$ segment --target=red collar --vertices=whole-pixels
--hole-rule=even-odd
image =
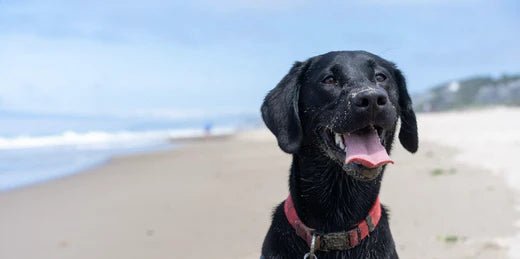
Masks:
[[[356,246],[373,231],[378,224],[381,217],[381,206],[379,198],[378,196],[366,218],[360,222],[350,230],[343,232],[339,232],[324,234],[318,232],[314,229],[307,227],[300,219],[294,207],[294,204],[290,194],[284,204],[284,209],[286,217],[291,226],[295,229],[297,235],[306,241],[309,246],[311,245],[313,235],[316,235],[316,250],[328,251],[331,250],[344,250],[352,248]]]

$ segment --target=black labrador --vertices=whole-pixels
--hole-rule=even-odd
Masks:
[[[262,249],[262,258],[398,258],[388,222],[388,213],[379,203],[379,194],[383,172],[387,164],[392,162],[389,156],[398,120],[401,119],[399,139],[404,148],[413,153],[418,150],[418,139],[416,119],[403,75],[396,65],[376,55],[363,51],[336,51],[313,57],[303,62],[296,62],[285,77],[267,94],[261,109],[264,122],[277,139],[280,148],[293,156],[289,182],[290,196],[275,209],[271,226],[265,238]]]

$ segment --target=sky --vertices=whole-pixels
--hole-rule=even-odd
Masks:
[[[169,117],[214,114],[256,113],[266,92],[274,87],[295,61],[334,50],[367,50],[395,62],[405,73],[411,93],[420,93],[437,84],[478,74],[497,76],[506,73],[520,73],[520,1],[415,0],[315,1],[291,0],[224,0],[220,1],[98,0],[83,1],[65,0],[0,0],[0,110],[61,114]]]

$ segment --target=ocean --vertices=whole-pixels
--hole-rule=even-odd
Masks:
[[[234,115],[192,118],[127,118],[104,116],[43,115],[0,112],[0,168],[0,192],[43,182],[77,173],[88,168],[96,166],[108,161],[111,157],[146,152],[179,148],[174,139],[201,137],[209,134],[213,135],[232,134],[241,130],[257,126],[260,120],[257,114],[238,114]]]

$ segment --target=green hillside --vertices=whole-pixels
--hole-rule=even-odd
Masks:
[[[451,110],[456,109],[462,109],[476,107],[481,107],[497,105],[516,106],[520,106],[520,75],[506,75],[496,78],[485,76],[477,76],[473,77],[441,84],[424,93],[420,94],[414,96],[414,105],[416,110],[422,112]]]

